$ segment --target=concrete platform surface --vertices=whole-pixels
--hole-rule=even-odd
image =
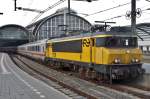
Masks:
[[[29,75],[23,71],[19,68],[13,63],[8,55],[4,53],[0,53],[0,99],[70,99],[69,97],[62,93],[58,91],[52,87],[49,86],[43,82]]]

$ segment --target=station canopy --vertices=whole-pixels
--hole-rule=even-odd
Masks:
[[[84,32],[85,31],[89,31],[91,27],[92,26],[90,22],[89,22],[85,19],[82,17],[78,16],[77,12],[72,9],[71,10],[69,14],[68,12],[68,8],[60,8],[62,9],[58,9],[55,13],[44,18],[36,22],[31,24],[26,27],[33,36],[35,40],[47,39],[53,37],[60,37],[68,33],[69,34],[76,35],[82,31]],[[33,38],[29,38],[32,40],[33,40]]]
[[[150,23],[139,23],[141,24],[137,24],[136,27],[137,36],[138,36],[140,41],[150,41]]]
[[[24,27],[23,27],[19,25],[11,24],[7,24],[9,25],[5,25],[1,27],[0,28],[0,47],[6,47],[13,46],[17,46],[21,44],[27,43],[29,40],[28,41],[29,35],[28,29],[27,31]]]

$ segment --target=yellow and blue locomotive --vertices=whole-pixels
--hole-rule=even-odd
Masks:
[[[105,77],[112,79],[118,79],[135,78],[142,74],[143,72],[141,60],[142,58],[142,53],[140,49],[138,48],[137,37],[133,35],[127,36],[129,35],[120,34],[114,35],[113,33],[107,32],[109,33],[100,33],[85,35],[70,37],[59,38],[48,40],[46,50],[46,61],[59,63],[62,64],[69,66],[72,68],[74,68],[73,66],[79,67],[83,69],[83,68],[87,70],[86,72],[91,70],[96,72],[96,74],[102,75]],[[98,77],[100,76],[95,76]]]
[[[33,48],[32,48],[31,44],[29,44],[23,45],[18,47],[18,52],[21,53],[26,54],[26,55],[30,53],[30,57],[39,57],[39,59],[41,54],[42,56],[42,60],[50,64],[52,64],[62,66],[67,66],[70,68],[77,69],[75,70],[81,71],[81,73],[85,72],[85,74],[90,74],[91,72],[91,76],[95,78],[102,79],[106,78],[111,79],[122,79],[137,78],[137,77],[142,75],[143,73],[142,65],[141,61],[142,57],[142,53],[138,46],[137,36],[135,35],[130,35],[125,31],[126,32],[114,31],[109,31],[107,32],[100,32],[90,33],[73,36],[64,37],[51,39],[42,41],[38,41],[37,45],[32,42]],[[22,48],[22,47],[26,47],[25,46],[30,48]],[[35,49],[32,52],[31,49]],[[26,49],[26,51],[21,50]],[[42,49],[42,51],[39,50]]]

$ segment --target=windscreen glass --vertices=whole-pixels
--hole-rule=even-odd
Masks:
[[[104,37],[106,38],[102,37],[104,38],[96,38],[96,46],[99,47],[103,46],[106,47],[137,47],[137,37]]]

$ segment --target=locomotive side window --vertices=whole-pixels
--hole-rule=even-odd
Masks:
[[[73,52],[78,53],[82,52],[82,41],[80,40],[75,40],[71,41],[57,42],[52,44],[52,48],[53,52]]]

